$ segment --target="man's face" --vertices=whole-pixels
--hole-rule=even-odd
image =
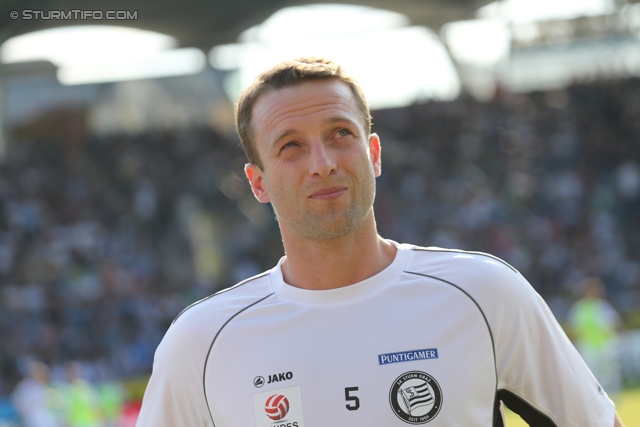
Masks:
[[[349,86],[337,80],[319,80],[266,93],[259,98],[253,108],[253,139],[263,165],[263,170],[250,163],[245,169],[256,198],[265,203],[272,202],[284,238],[291,235],[311,239],[329,239],[343,236],[358,229],[368,215],[372,215],[372,206],[375,194],[375,177],[380,174],[380,143],[376,134],[368,135]]]

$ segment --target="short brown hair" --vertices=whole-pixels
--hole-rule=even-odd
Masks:
[[[314,80],[327,79],[335,79],[348,85],[356,99],[357,105],[363,117],[364,130],[369,134],[371,129],[371,118],[368,104],[362,90],[356,80],[346,74],[341,66],[330,60],[318,57],[302,58],[280,63],[260,74],[253,83],[240,96],[235,109],[236,129],[249,162],[254,164],[262,169],[262,165],[252,137],[252,112],[254,105],[259,97],[267,92],[297,85]]]

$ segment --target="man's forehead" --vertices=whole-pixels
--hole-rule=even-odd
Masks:
[[[316,80],[282,88],[276,89],[272,89],[259,96],[254,105],[254,113],[257,114],[268,112],[275,112],[288,109],[297,110],[312,107],[316,105],[340,103],[357,108],[352,91],[346,83],[333,79],[325,79],[321,80]]]

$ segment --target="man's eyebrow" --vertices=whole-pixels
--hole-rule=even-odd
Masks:
[[[271,145],[272,146],[276,144],[281,140],[287,137],[296,133],[298,132],[294,129],[290,128],[291,129],[287,129],[278,135],[277,138],[274,139]]]
[[[326,123],[330,123],[345,122],[350,123],[356,125],[357,123],[353,120],[347,117],[343,116],[332,116],[325,120]]]

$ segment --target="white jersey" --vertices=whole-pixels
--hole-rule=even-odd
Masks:
[[[138,427],[198,426],[233,427],[385,427],[413,425],[483,427],[503,425],[498,405],[501,400],[535,426],[613,426],[615,408],[567,338],[540,296],[515,269],[498,259],[485,254],[433,248],[421,248],[402,243],[392,264],[376,275],[354,285],[325,291],[304,290],[284,283],[280,263],[275,268],[192,305],[176,319],[157,350],[152,375],[143,402]]]

